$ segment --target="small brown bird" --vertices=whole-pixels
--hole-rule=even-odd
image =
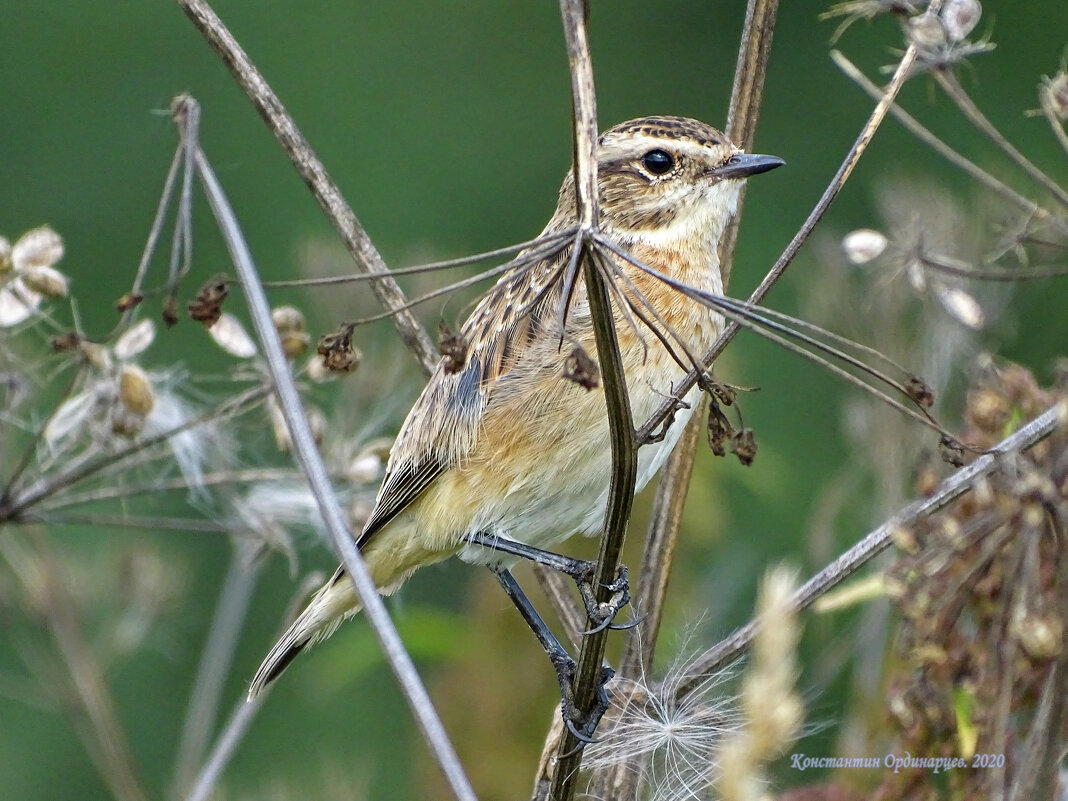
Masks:
[[[568,277],[572,246],[561,244],[539,261],[536,245],[524,252],[482,300],[461,329],[466,358],[439,365],[399,431],[374,509],[356,543],[380,592],[391,594],[418,568],[459,553],[465,560],[489,565],[531,623],[530,608],[507,569],[517,555],[538,559],[543,550],[575,534],[600,532],[605,515],[612,459],[603,391],[564,377],[566,362],[573,353],[597,354],[591,315],[581,274]],[[697,120],[664,116],[632,120],[609,129],[599,138],[597,154],[602,236],[637,260],[672,279],[718,295],[723,290],[717,245],[736,207],[742,179],[783,165],[778,157],[744,154],[720,132]],[[723,318],[623,258],[615,260],[613,312],[634,421],[640,426],[660,405],[686,371],[676,352],[647,330],[653,324],[697,353],[704,352],[720,333]],[[250,684],[250,698],[280,674],[302,648],[330,635],[342,621],[360,610],[353,586],[340,567],[269,653]],[[696,406],[700,389],[693,388],[662,439],[639,449],[636,487],[640,491],[663,464]],[[573,175],[567,174],[543,238],[572,231],[577,224]],[[646,312],[641,323],[620,304],[620,300]]]

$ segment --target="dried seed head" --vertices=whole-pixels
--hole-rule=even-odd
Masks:
[[[323,359],[323,364],[330,372],[343,373],[351,372],[357,368],[361,359],[361,353],[352,343],[353,326],[349,324],[342,324],[335,331],[320,338],[317,348],[317,352]]]
[[[116,311],[125,312],[137,307],[144,299],[144,295],[136,292],[129,292],[120,297],[115,304]]]
[[[271,310],[272,321],[279,335],[284,353],[287,359],[293,360],[304,354],[310,345],[310,337],[306,330],[305,316],[297,309],[291,306],[282,306]]]
[[[66,353],[73,352],[79,349],[83,340],[82,336],[77,331],[69,331],[52,338],[50,343],[53,350],[58,353]]]
[[[921,378],[917,376],[911,376],[907,382],[905,387],[910,398],[920,406],[926,409],[932,407],[935,399],[935,394],[932,388]]]
[[[105,372],[110,370],[112,366],[111,354],[108,348],[98,343],[91,342],[87,340],[82,340],[80,347],[82,355],[88,363],[101,372]]]
[[[467,359],[468,343],[465,337],[459,332],[453,332],[444,321],[439,321],[439,352],[443,358],[443,368],[446,374],[454,374],[460,372],[466,364]]]
[[[145,425],[145,416],[131,411],[125,407],[120,405],[113,409],[111,417],[111,431],[117,435],[127,438],[133,438],[140,434]]]
[[[1068,73],[1061,71],[1051,79],[1045,79],[1041,90],[1049,107],[1060,120],[1068,120]]]
[[[965,39],[977,25],[982,13],[982,8],[979,0],[947,0],[941,11],[941,16],[946,34],[951,42],[956,43]]]
[[[302,332],[306,330],[306,325],[305,318],[302,312],[296,308],[291,306],[281,306],[273,309],[271,313],[272,321],[277,331],[282,335],[291,332]]]
[[[161,317],[168,328],[172,327],[178,323],[180,319],[178,308],[177,298],[172,295],[167,297],[162,306]]]
[[[720,408],[714,397],[710,398],[706,430],[708,445],[715,455],[721,457],[725,456],[726,450],[725,446],[726,440],[735,435],[735,430]]]
[[[922,14],[909,19],[908,24],[909,39],[919,48],[926,51],[937,51],[947,44],[947,34],[942,21],[936,14],[927,11]]]
[[[50,266],[35,264],[27,267],[21,271],[21,277],[27,288],[43,297],[51,299],[57,299],[67,297],[69,290],[69,279],[61,272]]]
[[[61,259],[64,253],[64,248],[62,238],[48,226],[41,226],[22,235],[16,242],[11,252],[11,260],[15,269],[19,271],[23,271],[31,267],[50,267]]]
[[[956,467],[960,467],[964,465],[964,446],[959,441],[944,436],[940,439],[939,446],[940,457],[946,462]]]
[[[598,366],[582,347],[575,347],[564,362],[562,374],[565,379],[575,383],[589,391],[599,386],[599,370]]]
[[[1061,653],[1063,646],[1063,623],[1056,614],[1051,612],[1045,615],[1027,614],[1013,621],[1011,628],[1013,634],[1030,657],[1037,660],[1047,660],[1055,658]]]
[[[122,369],[119,379],[119,398],[122,404],[131,412],[138,415],[145,416],[152,410],[155,402],[155,397],[151,382],[146,372],[137,365],[127,364]]]
[[[229,293],[229,288],[227,282],[221,279],[216,278],[208,281],[199,289],[194,299],[187,304],[188,312],[192,318],[210,328],[222,316],[222,305]]]
[[[731,440],[731,449],[742,465],[746,466],[750,466],[755,458],[757,450],[757,444],[752,429],[748,428],[743,428],[735,433]]]
[[[846,235],[842,241],[842,247],[845,254],[851,263],[858,265],[867,264],[880,256],[885,250],[888,244],[888,238],[880,232],[872,229],[857,229]]]
[[[1000,434],[1012,416],[1012,407],[1008,399],[996,391],[990,388],[979,388],[968,394],[966,413],[968,422],[983,431],[995,436]]]

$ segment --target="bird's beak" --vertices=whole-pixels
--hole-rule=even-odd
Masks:
[[[712,170],[711,174],[720,180],[727,179],[740,179],[766,172],[784,165],[784,160],[776,156],[753,154],[744,154],[740,153],[732,156],[722,165]]]

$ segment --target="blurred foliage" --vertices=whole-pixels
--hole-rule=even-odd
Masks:
[[[547,220],[570,158],[568,77],[558,14],[554,4],[265,2],[225,1],[216,8],[291,111],[391,266],[464,255],[531,238]],[[0,232],[9,237],[46,222],[66,239],[65,266],[86,332],[104,333],[136,266],[176,139],[164,110],[173,95],[188,91],[203,104],[202,142],[235,206],[265,278],[348,272],[348,260],[308,193],[225,70],[176,6],[165,3],[42,2],[5,5],[0,26]],[[762,389],[742,398],[746,424],[755,428],[761,450],[752,468],[700,454],[669,602],[664,654],[671,651],[671,631],[722,634],[748,617],[758,576],[772,559],[816,569],[891,509],[883,503],[906,492],[861,475],[845,486],[841,476],[866,471],[845,437],[842,399],[852,397],[833,378],[744,334],[716,368],[723,380]],[[484,798],[525,798],[557,692],[534,641],[486,573],[451,562],[420,573],[391,606]],[[327,786],[366,787],[369,799],[439,796],[439,779],[363,623],[356,623],[305,657],[272,695],[225,774],[226,798],[284,796],[280,788],[319,788],[341,765],[346,779]],[[827,55],[834,23],[817,21],[820,4],[791,3],[780,11],[756,150],[784,157],[789,167],[753,184],[749,192],[731,294],[747,294],[802,221],[867,117],[870,101],[835,69]],[[56,535],[57,548],[90,555],[145,547],[171,565],[182,596],[158,622],[149,646],[115,659],[107,675],[145,785],[154,799],[166,795],[187,698],[231,549],[222,535],[78,528]],[[593,2],[592,40],[602,127],[646,113],[684,114],[723,124],[744,8],[743,2]],[[1043,119],[1030,117],[1041,75],[1055,71],[1065,46],[1063,0],[1022,3],[988,0],[984,20],[998,49],[961,70],[962,80],[1000,129],[1040,166],[1064,163]],[[879,201],[888,180],[931,183],[968,199],[975,193],[969,181],[888,120],[814,241],[768,302],[794,313],[825,292],[826,251],[847,230],[879,224]],[[39,699],[6,679],[0,693],[0,797],[33,800],[110,798],[55,700]],[[813,719],[829,725],[804,740],[806,752],[831,754],[848,745],[859,723],[836,726],[851,692],[870,691],[872,664],[837,655],[875,626],[876,663],[886,635],[870,614],[857,613],[809,622],[801,651]],[[346,437],[391,436],[421,384],[418,373],[386,323],[359,332],[367,378],[325,390],[347,413]],[[1002,316],[978,336],[976,343],[1043,372],[1068,341],[1063,283],[1039,282],[1014,288]],[[283,559],[274,558],[264,569],[225,689],[223,711],[242,700],[248,678],[269,644],[296,583]],[[901,101],[949,141],[1014,185],[1026,188],[924,77],[907,84]],[[363,286],[321,292],[277,291],[271,301],[301,306],[314,336],[376,306]],[[901,38],[893,23],[855,24],[838,44],[871,76],[894,59]],[[211,371],[221,356],[187,320],[160,339],[161,358]],[[195,278],[226,270],[227,257],[203,207],[195,216]],[[6,635],[27,625],[5,617],[0,672],[8,679],[26,674]],[[302,542],[300,569],[333,568],[326,548]],[[633,524],[627,556],[637,560],[648,492]],[[828,493],[846,486],[840,514],[826,514]],[[945,380],[958,385],[972,367],[962,361]],[[423,318],[434,325],[443,307],[430,304]],[[870,300],[886,290],[873,279],[865,289]],[[463,304],[452,300],[443,314],[456,317]]]

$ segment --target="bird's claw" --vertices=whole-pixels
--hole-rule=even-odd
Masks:
[[[617,613],[630,602],[629,582],[628,571],[625,565],[620,565],[615,579],[611,582],[602,584],[603,588],[613,592],[612,596],[605,602],[598,602],[591,583],[588,577],[575,578],[589,619],[595,625],[581,634],[587,635],[597,633],[608,628],[617,628],[612,624]],[[628,629],[631,625],[624,625]]]

